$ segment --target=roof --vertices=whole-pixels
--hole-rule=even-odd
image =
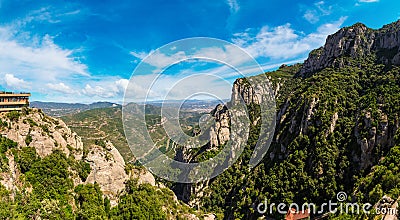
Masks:
[[[310,217],[310,214],[307,208],[306,210],[297,212],[296,209],[293,208],[289,210],[288,211],[286,215],[286,218],[284,219],[289,220],[298,220],[305,219]]]
[[[10,92],[0,91],[0,97],[19,97],[23,96],[26,97],[31,96],[31,93],[27,92],[22,92],[18,93]]]

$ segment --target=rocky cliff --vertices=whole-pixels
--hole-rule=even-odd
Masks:
[[[67,156],[72,155],[79,160],[82,158],[83,152],[83,145],[80,137],[78,136],[67,127],[64,122],[58,119],[47,116],[38,109],[31,109],[28,113],[18,115],[18,117],[13,118],[7,117],[8,113],[1,113],[0,116],[1,120],[9,125],[7,126],[3,126],[0,132],[0,134],[18,143],[20,147],[30,146],[35,148],[37,153],[40,157],[44,157],[52,153],[53,149],[61,149]]]
[[[269,203],[287,201],[300,203],[307,202],[322,202],[328,198],[335,198],[337,192],[342,191],[349,192],[354,200],[378,202],[386,193],[394,198],[398,198],[397,186],[381,180],[394,178],[398,173],[397,168],[393,168],[393,158],[399,153],[394,150],[399,144],[400,86],[400,20],[377,30],[371,29],[360,23],[343,28],[336,33],[328,37],[324,46],[311,52],[305,63],[291,66],[282,65],[278,70],[266,73],[273,85],[277,104],[275,133],[268,153],[260,165],[250,171],[247,166],[250,156],[256,145],[259,137],[257,133],[261,111],[256,110],[259,103],[259,96],[245,79],[237,79],[233,86],[231,101],[243,101],[248,106],[252,127],[246,149],[236,164],[219,176],[206,183],[194,185],[187,191],[194,195],[193,204],[207,208],[221,214],[227,219],[245,218],[250,219],[261,216],[254,211],[258,204],[266,199]],[[218,106],[212,113],[217,123],[217,128],[224,128],[221,134],[221,129],[215,129],[211,139],[212,145],[220,145],[219,136],[230,136],[229,114],[224,106]],[[389,168],[381,162],[392,163]],[[381,170],[389,170],[389,175]],[[203,194],[202,200],[197,198]]]
[[[40,110],[24,108],[22,112],[0,113],[0,197],[0,218],[11,219],[112,219],[120,218],[133,219],[151,218],[157,216],[162,219],[197,219],[201,216],[212,220],[213,215],[205,215],[201,212],[195,211],[178,201],[173,192],[160,183],[156,183],[154,176],[142,167],[131,164],[126,165],[122,156],[110,141],[98,142],[89,146],[84,146],[80,137],[70,130],[62,120],[48,116]]]
[[[386,25],[381,28],[376,30],[368,28],[364,24],[358,23],[352,26],[340,29],[337,33],[329,35],[324,46],[311,52],[308,58],[298,74],[303,77],[328,67],[343,67],[348,64],[347,62],[340,57],[347,56],[354,58],[361,58],[367,55],[376,54],[379,58],[378,63],[400,65],[400,52],[399,48],[400,42],[400,21],[398,21],[393,23]]]
[[[62,120],[48,116],[38,109],[27,109],[22,112],[10,117],[10,113],[1,113],[0,118],[3,124],[7,124],[7,126],[2,126],[0,130],[1,135],[17,142],[19,148],[30,147],[35,148],[37,154],[42,158],[48,156],[55,150],[59,150],[65,153],[67,157],[73,157],[75,160],[89,163],[91,170],[86,180],[82,180],[75,172],[71,172],[74,185],[85,183],[98,183],[103,192],[111,201],[114,206],[116,203],[118,194],[125,189],[124,182],[129,178],[125,171],[125,163],[118,151],[110,142],[106,143],[105,147],[95,146],[97,145],[84,147],[80,137],[69,129]],[[19,184],[16,182],[19,178],[13,155],[9,153],[9,162],[10,172],[4,173],[1,182],[8,189],[14,188]]]

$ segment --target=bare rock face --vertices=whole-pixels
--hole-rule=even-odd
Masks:
[[[105,149],[99,146],[92,146],[90,149],[85,161],[89,163],[92,169],[85,183],[98,183],[102,191],[105,195],[109,197],[112,206],[116,205],[118,192],[119,193],[125,189],[125,181],[129,178],[125,171],[125,163],[122,157],[118,151],[112,144],[113,143],[108,142]]]
[[[398,124],[393,126],[389,126],[387,115],[379,111],[380,118],[374,119],[370,112],[365,112],[358,125],[355,129],[355,137],[357,138],[357,142],[360,146],[361,151],[360,160],[360,168],[364,169],[372,165],[374,161],[372,161],[373,157],[372,153],[374,148],[378,146],[386,147],[390,147],[394,145],[393,140],[394,140],[394,136],[399,127]],[[367,131],[367,136],[362,136],[361,131]],[[377,122],[376,125],[378,126],[373,126],[375,121]]]
[[[216,216],[213,214],[208,214],[204,216],[204,220],[212,220],[216,219]]]
[[[60,150],[68,156],[72,156],[77,160],[81,160],[83,155],[83,144],[80,137],[75,134],[66,126],[64,122],[58,119],[47,116],[37,109],[30,109],[29,111],[22,113],[16,118],[12,118],[8,117],[8,113],[0,113],[0,119],[8,125],[0,128],[0,134],[16,142],[20,148],[29,146],[35,148],[37,154],[42,158],[50,154],[55,150]],[[20,172],[14,159],[14,155],[11,152],[7,153],[9,171],[7,172],[0,173],[1,180],[0,183],[5,186],[9,190],[14,192],[23,187],[22,183],[20,181]],[[80,184],[81,180],[78,175],[73,173],[71,177],[75,185]]]
[[[243,79],[241,78],[236,80],[233,85],[232,90],[231,101],[235,104],[240,103],[242,99],[245,104],[249,104],[253,103],[256,104],[260,104],[260,103],[262,99],[261,95],[264,94],[268,94],[267,88],[263,85],[259,83],[254,83],[253,81],[257,82],[256,76],[252,78]],[[279,86],[278,85],[275,89],[275,93],[279,90]],[[248,80],[252,81],[252,86],[250,86]]]
[[[145,169],[135,169],[131,174],[131,175],[133,178],[138,180],[138,184],[149,184],[153,186],[156,186],[156,182],[154,176],[149,172]]]
[[[16,120],[12,121],[6,117],[7,113],[1,113],[0,118],[8,123],[9,127],[1,129],[0,134],[18,143],[19,146],[24,147],[29,146],[35,148],[37,153],[40,157],[44,157],[52,153],[55,148],[62,151],[68,156],[72,153],[77,160],[81,159],[83,154],[83,144],[80,137],[75,133],[70,130],[62,120],[46,116],[46,115],[37,109],[32,109],[28,115],[22,115]],[[31,137],[31,141],[27,140]]]
[[[118,193],[125,189],[124,183],[129,177],[125,172],[125,163],[123,158],[111,142],[107,142],[104,148],[99,146],[86,146],[89,153],[84,158],[83,153],[83,144],[80,137],[75,133],[70,130],[62,120],[48,116],[38,109],[31,109],[28,113],[20,114],[19,118],[11,120],[7,117],[7,113],[0,113],[1,120],[7,122],[8,126],[0,128],[0,134],[18,143],[18,147],[34,147],[38,155],[42,158],[50,154],[55,150],[60,150],[68,156],[72,156],[77,160],[83,160],[91,165],[91,172],[84,183],[75,172],[71,170],[71,177],[75,185],[86,183],[93,183],[97,182],[100,186],[103,192],[110,200],[112,205],[116,205]],[[18,185],[19,173],[12,154],[8,155],[10,172],[0,173],[2,179],[0,183],[4,185],[8,189],[13,189]],[[145,173],[141,178],[144,182],[148,182],[155,186],[155,178]]]
[[[400,20],[391,24],[383,26],[381,29],[376,30],[368,28],[364,24],[358,23],[352,26],[340,29],[338,32],[328,37],[324,46],[311,52],[308,58],[299,72],[299,75],[303,77],[307,76],[317,71],[327,67],[342,67],[346,65],[340,57],[345,56],[349,56],[353,58],[362,57],[372,53],[377,54],[378,61],[384,64],[391,64],[400,65],[400,52],[399,48],[400,42]]]
[[[9,172],[6,172],[0,173],[0,184],[1,184],[6,187],[6,189],[12,192],[15,192],[17,188],[19,188],[23,186],[23,184],[24,183],[20,182],[19,175],[20,177],[20,172],[17,168],[17,166],[14,159],[14,155],[10,154],[7,155],[8,160]]]
[[[303,116],[301,123],[300,130],[301,133],[306,134],[312,118],[315,113],[315,107],[316,105],[319,101],[320,100],[314,97],[313,97],[308,106],[308,107],[304,113]],[[296,129],[293,127],[292,130]],[[293,126],[293,124],[291,125]]]
[[[210,128],[210,143],[211,147],[220,146],[225,144],[230,138],[230,130],[229,128],[230,118],[228,110],[226,106],[220,104],[216,107],[212,113],[212,115],[215,119],[215,126]]]

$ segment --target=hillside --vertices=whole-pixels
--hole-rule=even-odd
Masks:
[[[125,161],[129,161],[133,159],[133,156],[126,141],[123,129],[122,120],[122,114],[121,107],[109,107],[107,108],[98,108],[81,112],[74,114],[70,114],[62,117],[62,120],[73,130],[81,137],[83,142],[86,146],[90,146],[95,144],[99,145],[103,145],[109,140],[118,150],[125,160]]]
[[[47,102],[34,101],[30,103],[30,107],[41,109],[48,115],[50,116],[57,117],[65,116],[65,115],[77,113],[88,110],[99,108],[115,107],[119,105],[118,104],[107,102],[98,102],[90,104],[72,103],[67,103]]]
[[[334,219],[390,219],[395,216],[373,213],[377,208],[388,207],[396,209],[400,195],[400,20],[376,30],[359,23],[342,29],[328,37],[324,46],[311,52],[304,64],[282,65],[278,70],[265,73],[272,83],[276,98],[276,126],[271,145],[263,161],[251,170],[248,164],[260,135],[262,113],[257,93],[249,87],[248,79],[237,79],[233,85],[231,102],[241,96],[246,104],[249,114],[249,137],[244,150],[237,162],[223,173],[209,181],[192,184],[180,184],[163,181],[161,185],[148,172],[131,164],[125,166],[121,154],[126,159],[132,158],[123,133],[120,107],[92,109],[63,117],[68,127],[61,120],[48,117],[39,111],[25,112],[20,115],[2,114],[2,139],[1,156],[4,191],[1,195],[6,195],[0,204],[5,216],[33,216],[45,213],[66,218],[89,216],[124,219],[153,217],[163,219],[209,217],[202,213],[213,213],[219,219],[281,219],[285,217],[275,209],[263,214],[257,211],[259,203],[277,204],[281,203],[316,204],[319,211],[322,204],[330,200],[344,205],[355,202],[374,205],[371,213],[331,214],[327,210],[310,216]],[[209,143],[198,149],[189,149],[185,146],[180,146],[170,141],[162,127],[159,107],[150,105],[146,108],[148,129],[157,146],[171,157],[187,163],[206,160],[214,156],[232,139],[240,141],[242,137],[232,137],[228,105],[219,104],[210,114],[217,121],[211,129]],[[193,135],[198,133],[197,122],[201,115],[197,112],[183,112],[181,123],[186,133]],[[13,208],[15,204],[26,204],[26,194],[14,192],[26,192],[35,198],[33,205],[22,205],[23,211]],[[46,166],[55,164],[58,172],[45,174]],[[58,184],[44,193],[43,181]],[[348,195],[344,200],[338,201],[338,192],[343,192]],[[56,211],[46,212],[49,208],[62,207]],[[24,164],[19,158],[33,162]],[[107,177],[116,178],[110,182]],[[79,134],[71,133],[70,128]],[[173,190],[175,195],[168,189],[164,185]],[[128,171],[121,174],[123,168]]]
[[[172,191],[161,186],[156,186],[154,178],[151,174],[139,167],[126,166],[122,157],[113,145],[109,141],[102,146],[95,145],[86,146],[82,143],[81,138],[69,129],[62,120],[47,116],[40,109],[25,109],[21,112],[0,113],[0,219],[152,219],[198,219],[202,214],[193,210],[176,199]]]
[[[99,108],[68,115],[61,117],[64,122],[82,138],[82,140],[86,147],[94,144],[101,145],[109,141],[116,147],[126,161],[133,161],[134,158],[126,140],[122,123],[122,110],[120,106],[116,107]],[[157,147],[164,151],[169,148],[169,140],[162,125],[160,116],[161,112],[161,107],[153,105],[146,105],[146,120],[150,134]],[[196,102],[189,105],[194,106],[194,110],[192,112],[187,105],[184,110],[180,112],[180,123],[186,133],[191,134],[197,128],[196,125],[199,119],[202,114],[197,111],[203,111],[210,107],[202,102]],[[174,148],[170,148],[172,157],[174,153]]]
[[[400,195],[399,151],[400,145],[399,135],[400,97],[400,69],[398,59],[400,55],[400,21],[385,26],[377,30],[371,29],[362,24],[356,24],[342,29],[328,37],[325,46],[310,53],[309,57],[304,63],[291,66],[283,66],[276,71],[266,73],[273,83],[277,94],[277,124],[272,144],[262,163],[252,170],[248,169],[249,158],[259,137],[260,126],[258,104],[244,80],[240,79],[234,83],[233,92],[244,97],[251,97],[245,99],[251,117],[250,137],[245,150],[237,162],[222,174],[208,182],[195,184],[175,184],[174,188],[179,198],[208,212],[216,213],[219,218],[230,219],[255,219],[264,215],[257,212],[257,205],[267,200],[269,204],[290,203],[294,202],[298,204],[310,203],[321,204],[329,200],[337,201],[336,195],[340,192],[346,192],[349,199],[343,202],[357,201],[361,204],[368,203],[390,207],[397,207],[395,202]],[[345,219],[372,219],[383,216],[372,214],[334,215],[330,218]],[[197,161],[201,155],[189,152],[185,157],[189,161]],[[284,218],[274,209],[272,213],[265,213],[266,216],[279,219]],[[380,200],[385,197],[390,199]]]

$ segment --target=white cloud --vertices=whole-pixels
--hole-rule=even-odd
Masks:
[[[174,51],[178,48],[174,47],[170,48],[169,54],[164,53],[164,49],[152,51],[150,55],[143,59],[142,62],[150,65],[155,68],[155,69],[150,72],[154,73],[160,73],[162,69],[183,61],[190,62],[190,60],[199,58],[200,59],[206,59],[204,60],[212,59],[216,61],[216,62],[220,61],[228,64],[233,66],[237,66],[245,63],[250,61],[250,57],[246,56],[243,56],[243,53],[239,52],[237,46],[226,44],[221,46],[198,48],[191,48],[196,49],[195,52],[190,52],[189,56],[185,51]],[[135,52],[138,58],[142,54],[147,54],[144,52]]]
[[[239,53],[238,50],[237,46],[231,45],[225,45],[223,48],[219,47],[213,47],[203,48],[196,52],[195,56],[200,57],[207,57],[216,59],[218,61],[223,61],[231,65],[236,66],[245,63],[249,61],[250,57],[243,57],[243,55],[240,51]]]
[[[319,1],[314,4],[316,8],[320,11],[321,14],[325,16],[326,15],[330,15],[332,12],[333,8],[334,7],[330,5],[328,6],[326,5],[324,1]]]
[[[149,57],[148,56],[145,62],[157,68],[158,69],[163,68],[172,64],[180,60],[183,60],[187,58],[184,51],[178,51],[178,52],[171,55],[166,54],[159,52],[161,51],[156,51],[152,53],[151,53]]]
[[[156,68],[163,68],[172,64],[180,60],[185,60],[189,57],[210,57],[220,60],[224,60],[236,67],[243,67],[241,74],[227,66],[223,65],[209,69],[199,71],[194,68],[185,69],[173,74],[165,74],[159,75],[154,71],[149,74],[142,74],[134,76],[129,83],[127,90],[129,101],[144,101],[147,95],[147,100],[161,100],[165,98],[165,95],[169,94],[168,99],[186,99],[188,94],[192,94],[200,91],[214,94],[222,98],[229,98],[231,91],[231,84],[235,78],[252,75],[259,74],[263,71],[257,66],[240,65],[245,63],[249,60],[243,58],[243,54],[237,52],[234,46],[226,45],[223,47],[213,47],[197,48],[196,52],[189,55],[180,50],[176,53],[166,54],[157,51],[142,61]],[[263,64],[261,68],[268,69],[275,68],[279,66],[283,63],[291,64],[303,61],[306,57],[308,52],[323,45],[327,35],[331,34],[338,30],[346,18],[344,17],[337,21],[321,25],[315,32],[308,34],[304,34],[293,29],[289,23],[281,26],[271,28],[266,26],[257,30],[253,29],[249,29],[244,32],[235,34],[233,41],[255,57],[261,58],[265,57],[269,59],[269,62]],[[202,74],[206,77],[193,76],[197,74]],[[89,89],[96,90],[93,86]],[[127,81],[126,79],[123,84],[126,85]],[[152,84],[151,88],[147,87]],[[102,92],[105,90],[98,90]]]
[[[359,2],[366,3],[380,2],[378,1],[380,0],[359,0]]]
[[[28,25],[37,25],[37,22],[58,22],[52,18],[71,15],[79,13],[79,11],[66,12],[66,14],[54,15],[49,12],[49,8],[43,8],[28,13],[28,15],[6,24],[0,25],[0,87],[9,90],[27,90],[42,94],[49,98],[47,101],[61,101],[68,98],[67,96],[57,97],[60,93],[67,94],[81,94],[78,89],[71,88],[71,85],[78,87],[80,82],[76,79],[85,80],[91,77],[88,71],[88,67],[79,61],[80,57],[76,57],[77,52],[80,52],[81,48],[73,49],[69,49],[63,48],[55,43],[52,36],[48,35],[37,35],[24,30]],[[32,97],[34,100],[38,97]]]
[[[307,9],[303,17],[304,18],[309,22],[313,24],[317,23],[320,19],[320,17],[329,15],[331,14],[333,10],[333,6],[329,5],[328,7],[324,1],[318,1],[313,4],[312,8]]]
[[[122,97],[129,82],[127,79],[117,79],[117,80],[110,78],[105,78],[101,80],[103,81],[91,82],[87,83],[85,87],[82,89],[82,93],[87,96],[91,97],[102,98],[111,98]]]
[[[40,37],[36,37],[26,40],[18,40],[16,35],[10,36],[13,31],[6,28],[0,28],[0,72],[12,72],[28,76],[40,80],[54,80],[59,77],[65,77],[77,74],[82,75],[88,75],[87,70],[87,66],[77,61],[73,55],[74,51],[61,48],[53,42],[52,38],[48,34],[41,38]]]
[[[255,34],[250,31],[234,34],[235,38],[232,39],[235,43],[242,47],[255,57],[266,57],[274,59],[284,59],[295,58],[296,56],[303,55],[311,50],[322,46],[326,39],[327,35],[331,34],[338,30],[346,19],[346,17],[342,17],[338,21],[321,25],[316,32],[305,35],[292,29],[290,24],[287,24],[272,28],[265,26],[263,27]]]
[[[231,13],[235,13],[239,11],[240,7],[237,1],[238,0],[226,0],[226,2],[228,5],[230,9]]]
[[[150,53],[144,52],[138,52],[132,51],[129,53],[133,56],[142,60]]]
[[[50,89],[54,91],[59,92],[65,94],[71,94],[78,93],[70,87],[66,85],[63,83],[49,83],[48,82],[47,87]]]
[[[313,24],[319,21],[319,16],[316,15],[316,11],[314,10],[307,10],[305,14],[303,16],[307,21]]]
[[[93,87],[91,85],[87,84],[86,85],[84,89],[83,88],[83,93],[86,95],[93,97],[96,96],[98,97],[109,98],[115,95],[114,94],[114,93],[110,91],[108,91],[104,88],[103,87],[98,85]]]
[[[230,96],[232,83],[224,80],[217,75],[210,73],[201,73],[197,72],[192,74],[187,74],[183,71],[175,75],[164,75],[158,76],[158,74],[154,74],[135,76],[130,81],[125,97],[127,102],[132,102],[130,101],[139,102],[169,99],[167,100],[181,100],[186,99],[190,96],[197,93],[208,94],[212,94],[221,98],[227,98]]]
[[[117,80],[115,83],[119,92],[122,93],[124,93],[128,85],[129,81],[130,80],[124,79],[119,79],[121,80]]]
[[[7,88],[14,89],[18,89],[18,90],[22,89],[26,89],[30,88],[30,87],[29,83],[22,79],[16,77],[12,74],[5,74],[4,78],[4,82],[5,82]]]

